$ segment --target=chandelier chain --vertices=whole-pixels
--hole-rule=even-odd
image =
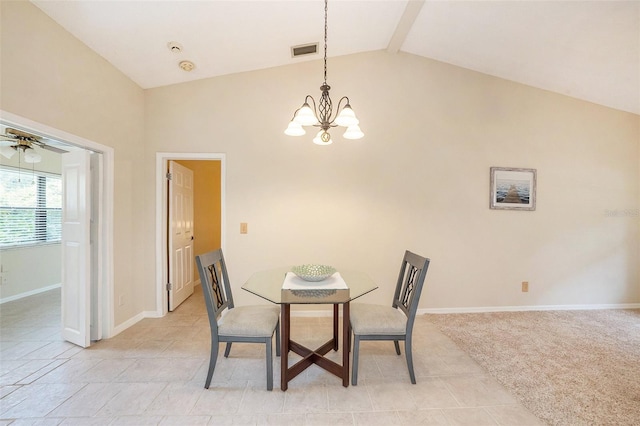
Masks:
[[[359,122],[351,108],[348,97],[344,96],[338,100],[335,117],[333,114],[333,104],[329,94],[330,87],[327,83],[327,59],[328,55],[327,51],[328,41],[328,0],[324,0],[324,82],[320,88],[321,94],[317,104],[313,96],[307,95],[302,106],[294,112],[293,118],[284,133],[291,136],[300,136],[306,133],[301,126],[313,126],[321,129],[313,140],[314,143],[321,145],[327,145],[332,143],[331,136],[328,131],[332,128],[343,126],[347,128],[344,134],[345,139],[361,139],[364,135],[358,125]]]
[[[325,0],[324,19],[324,82],[326,86],[327,78],[327,41],[328,25],[327,21],[328,13],[328,0]]]

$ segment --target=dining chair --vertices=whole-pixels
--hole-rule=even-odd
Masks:
[[[391,306],[357,303],[351,304],[350,321],[353,337],[352,385],[357,385],[359,346],[361,341],[394,341],[396,353],[400,355],[399,341],[404,341],[406,360],[411,382],[416,384],[412,355],[412,331],[420,297],[430,260],[409,251],[405,251],[400,270]]]
[[[205,386],[208,390],[214,371],[218,355],[219,343],[226,342],[224,357],[228,357],[233,342],[241,342],[264,343],[266,347],[267,390],[272,390],[273,386],[272,340],[275,330],[276,338],[276,356],[280,355],[279,307],[274,305],[244,306],[235,307],[228,274],[222,250],[218,249],[195,257],[208,314],[211,333],[211,350],[209,366]]]

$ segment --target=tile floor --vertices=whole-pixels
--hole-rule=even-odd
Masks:
[[[261,425],[265,424],[320,425],[534,425],[542,424],[452,342],[421,316],[417,319],[414,331],[414,357],[417,385],[410,384],[404,356],[396,356],[391,342],[362,342],[358,387],[343,388],[339,379],[314,365],[294,379],[285,393],[279,390],[280,359],[274,356],[274,391],[266,391],[263,345],[234,343],[229,359],[220,355],[210,390],[203,389],[209,358],[209,330],[202,294],[199,290],[178,309],[161,319],[145,319],[114,338],[98,342],[86,350],[62,341],[59,335],[60,311],[60,291],[56,290],[0,305],[0,425]],[[330,317],[294,317],[291,336],[302,344],[321,344],[331,337]],[[331,355],[340,359],[340,352]]]

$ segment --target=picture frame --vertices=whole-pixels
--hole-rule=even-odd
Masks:
[[[533,211],[536,207],[536,184],[537,182],[536,169],[499,167],[490,167],[490,208],[502,210],[518,210]]]

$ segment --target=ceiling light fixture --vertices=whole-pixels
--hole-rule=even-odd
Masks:
[[[336,115],[332,116],[332,102],[329,95],[330,86],[327,83],[327,24],[328,0],[325,0],[324,19],[324,82],[320,88],[322,92],[317,106],[315,100],[311,95],[307,95],[302,106],[294,112],[294,116],[284,133],[291,136],[300,136],[306,133],[303,126],[312,126],[321,128],[312,141],[319,145],[328,145],[333,142],[329,133],[329,129],[333,127],[342,126],[347,128],[343,136],[347,139],[361,139],[364,135],[358,126],[359,121],[356,117],[350,105],[349,98],[345,96],[340,99],[336,111]],[[313,104],[313,108],[310,107],[309,100]],[[341,110],[341,105],[344,100],[344,105]]]
[[[195,67],[194,63],[190,61],[185,60],[180,62],[179,65],[180,68],[185,71],[188,72],[192,71]]]
[[[32,164],[32,177],[34,176],[35,164],[42,161],[42,156],[35,152],[30,141],[20,140],[17,145],[9,146],[4,146],[0,148],[0,154],[10,160],[18,152],[18,182],[21,182],[21,169],[22,171],[21,159],[23,158],[25,163],[29,163]],[[21,158],[20,151],[22,151],[22,156]]]
[[[18,151],[22,151],[24,160],[27,163],[38,163],[42,161],[42,157],[40,154],[36,153],[30,142],[26,141],[20,141],[17,145],[9,146],[5,146],[0,149],[0,154],[6,158],[11,159]],[[20,155],[18,156],[19,160],[20,160]]]

